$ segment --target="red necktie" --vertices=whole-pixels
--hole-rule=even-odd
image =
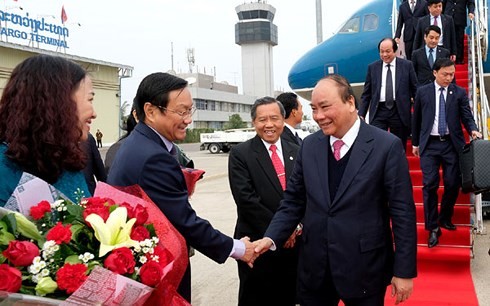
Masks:
[[[271,145],[268,149],[272,152],[271,157],[272,162],[278,177],[283,190],[285,190],[286,186],[286,184],[285,171],[284,166],[277,153],[277,149],[276,145]]]
[[[341,151],[340,153],[341,148],[344,144],[345,143],[341,140],[337,140],[333,143],[334,153],[334,157],[337,161],[341,159]]]
[[[437,17],[434,17],[434,20],[433,25],[438,26]]]

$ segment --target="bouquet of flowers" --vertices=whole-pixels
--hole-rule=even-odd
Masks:
[[[144,305],[189,305],[175,291],[188,263],[184,240],[170,224],[161,212],[137,186],[130,189],[134,196],[104,184],[99,184],[96,191],[96,197],[84,199],[77,204],[61,198],[53,203],[42,201],[30,208],[30,215],[27,217],[17,212],[9,212],[0,219],[0,290],[67,300],[64,303],[78,305],[100,303],[107,305],[125,304]]]

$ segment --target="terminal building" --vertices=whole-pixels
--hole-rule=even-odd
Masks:
[[[279,95],[274,91],[272,46],[277,45],[277,26],[272,23],[276,9],[269,4],[259,1],[254,3],[243,4],[236,7],[236,12],[239,20],[235,27],[235,43],[240,45],[242,53],[242,66],[243,94],[238,94],[238,86],[216,81],[215,76],[199,73],[181,73],[177,75],[189,81],[190,90],[196,109],[190,129],[197,128],[223,129],[232,115],[238,114],[247,125],[251,127],[251,119],[250,115],[251,107],[258,97]],[[34,39],[32,33],[34,29],[13,21],[22,18],[30,18],[32,24],[43,25],[47,24],[43,17],[37,19],[28,17],[27,12],[11,13],[2,12],[3,19],[8,17],[10,21],[7,28],[7,22],[0,22],[0,95],[14,67],[27,58],[39,54],[46,54],[64,57],[78,63],[88,71],[93,81],[95,94],[94,105],[97,115],[97,119],[93,121],[91,129],[94,134],[98,128],[104,133],[103,142],[105,146],[109,145],[117,141],[121,135],[120,125],[121,111],[121,79],[131,77],[133,73],[132,66],[67,54],[57,51],[67,44],[64,37],[61,47],[52,45],[60,36],[54,33],[38,30],[45,34],[45,39]],[[63,31],[65,25],[56,25],[57,31]]]

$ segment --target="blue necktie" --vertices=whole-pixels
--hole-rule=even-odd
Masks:
[[[447,126],[446,119],[445,101],[444,94],[444,90],[445,90],[442,86],[440,89],[439,105],[439,109],[438,128],[438,132],[440,136],[442,136],[446,135]]]
[[[432,68],[434,63],[433,50],[434,52],[433,48],[430,48],[429,51],[429,55],[428,60],[430,67],[431,68]]]

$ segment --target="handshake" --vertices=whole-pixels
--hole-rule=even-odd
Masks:
[[[275,246],[273,240],[267,237],[251,242],[249,237],[244,237],[240,239],[244,244],[246,248],[244,255],[240,259],[248,264],[250,268],[253,268],[253,263],[259,256],[267,251],[273,247],[273,250],[275,250]],[[284,245],[283,248],[291,248],[295,246],[297,236],[301,235],[302,230],[302,226],[298,226],[298,227],[292,234]]]

